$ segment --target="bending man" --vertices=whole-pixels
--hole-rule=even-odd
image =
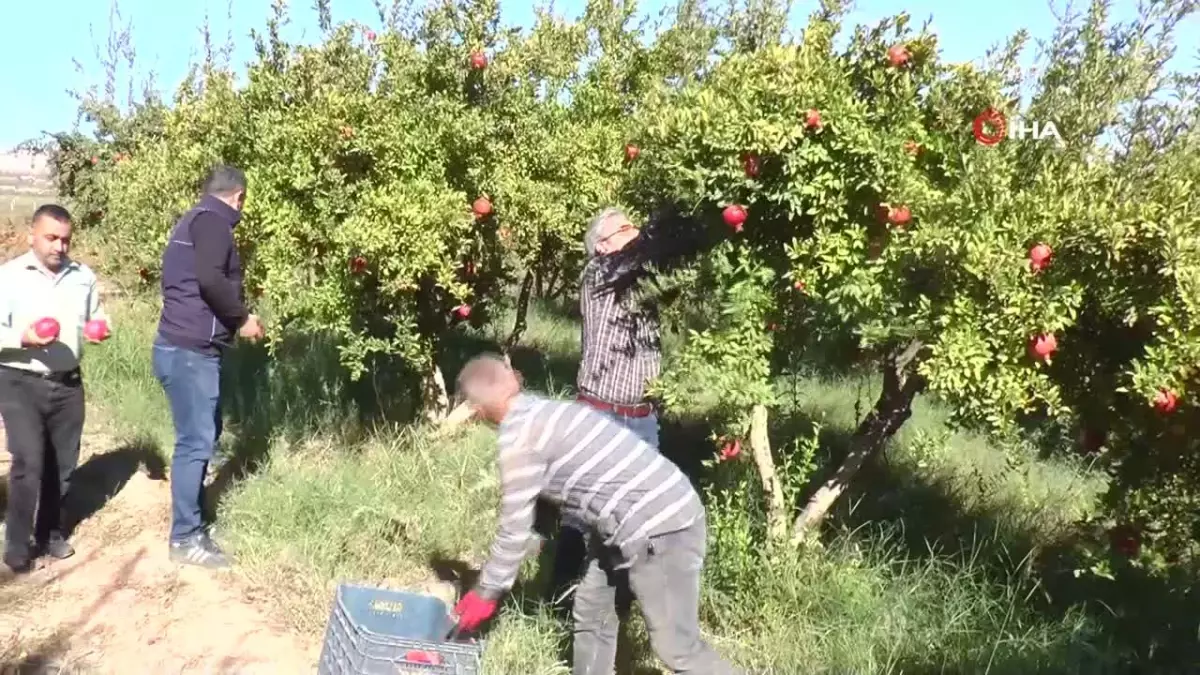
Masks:
[[[522,392],[519,376],[498,356],[485,355],[471,360],[459,375],[458,386],[476,413],[499,427],[499,464],[502,494],[498,532],[477,586],[455,608],[461,630],[473,630],[495,612],[499,598],[513,586],[532,535],[536,500],[541,497],[556,503],[576,521],[587,524],[591,532],[586,572],[575,596],[573,675],[611,675],[615,668],[618,627],[614,571],[627,570],[629,584],[640,605],[655,652],[674,673],[725,675],[737,672],[702,639],[699,626],[699,592],[706,541],[705,509],[685,474],[632,431],[586,403],[554,401]]]

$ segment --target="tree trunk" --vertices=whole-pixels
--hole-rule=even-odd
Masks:
[[[442,419],[437,429],[437,435],[446,435],[453,431],[472,418],[473,412],[466,401],[461,402]]]
[[[431,371],[426,375],[423,390],[423,409],[426,420],[432,423],[440,422],[445,418],[449,407],[449,399],[444,377],[440,367],[433,365]]]
[[[534,271],[530,269],[526,273],[522,282],[516,308],[516,316],[513,328],[504,345],[505,353],[519,342],[528,325],[528,312],[535,279]]]
[[[768,410],[764,405],[758,404],[752,409],[750,428],[750,448],[761,479],[766,500],[769,532],[769,540],[772,544],[785,541],[788,533],[787,514],[787,505],[781,484],[778,478],[771,450],[768,431]]]
[[[561,293],[563,289],[559,285],[559,278],[561,270],[558,266],[551,266],[548,279],[545,286],[544,295],[539,296],[545,299],[556,299]]]
[[[883,371],[883,390],[874,407],[861,422],[852,437],[849,452],[835,474],[818,489],[795,520],[793,526],[793,542],[798,544],[821,523],[834,503],[847,488],[850,481],[868,459],[878,453],[910,417],[912,403],[924,384],[921,378],[910,369],[923,346],[920,341],[914,340],[900,350],[894,353],[885,360]]]

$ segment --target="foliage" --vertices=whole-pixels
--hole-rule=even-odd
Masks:
[[[764,339],[795,349],[855,343],[849,361],[875,363],[916,383],[907,396],[882,397],[874,413],[904,421],[914,392],[924,389],[952,403],[958,421],[1012,437],[1031,427],[1070,429],[1090,412],[1121,423],[1122,452],[1111,455],[1116,501],[1138,521],[1152,520],[1177,556],[1194,522],[1191,491],[1164,482],[1187,466],[1196,437],[1177,425],[1174,444],[1156,438],[1168,425],[1148,408],[1162,389],[1180,395],[1172,420],[1195,416],[1184,390],[1200,349],[1195,317],[1200,215],[1187,195],[1197,170],[1195,80],[1174,81],[1186,92],[1180,100],[1161,102],[1170,79],[1161,75],[1173,25],[1192,8],[1173,2],[1149,9],[1132,25],[1106,26],[1107,5],[1095,2],[1085,16],[1060,28],[1029,104],[1008,116],[1056,122],[1064,143],[1010,138],[991,148],[975,142],[971,121],[988,106],[1003,109],[1030,84],[1015,68],[1023,40],[1016,38],[982,67],[939,62],[934,34],[911,31],[906,16],[854,34],[844,51],[833,48],[842,10],[832,5],[813,15],[799,39],[763,34],[749,46],[735,42],[704,77],[680,87],[659,87],[640,111],[636,136],[644,150],[627,188],[634,201],[672,197],[689,206],[723,241],[701,265],[688,305],[707,307],[678,362],[681,371],[703,367],[721,404],[737,409],[776,373],[761,369]],[[750,217],[727,229],[720,222],[730,204],[744,205]],[[1030,250],[1043,242],[1054,252],[1048,267],[1030,263]],[[1032,348],[1040,336],[1053,336],[1059,351],[1039,356]],[[692,396],[666,375],[666,399]],[[897,425],[872,427],[867,419],[859,433],[894,433]],[[900,47],[908,57],[898,64],[890,57]],[[732,316],[751,318],[727,331]],[[1152,443],[1160,453],[1134,450]]]
[[[262,36],[243,87],[230,70],[208,62],[180,87],[171,106],[145,104],[121,115],[111,104],[89,101],[97,136],[59,135],[55,161],[61,186],[117,245],[120,260],[152,278],[168,227],[194,200],[196,179],[216,160],[239,164],[250,174],[251,198],[238,235],[248,260],[249,284],[287,331],[331,332],[341,341],[344,364],[361,374],[379,354],[399,357],[417,374],[430,374],[445,335],[459,323],[486,324],[509,300],[511,283],[526,273],[567,282],[580,268],[579,240],[588,217],[613,201],[644,215],[666,201],[690,208],[711,240],[706,255],[675,279],[684,296],[667,315],[688,337],[655,389],[670,404],[707,397],[717,436],[742,436],[754,404],[774,404],[773,380],[798,362],[836,355],[846,365],[872,365],[884,374],[884,393],[858,431],[876,451],[905,422],[915,395],[924,390],[950,402],[957,422],[1011,437],[1035,430],[1051,452],[1069,452],[1079,431],[1113,474],[1110,511],[1096,527],[1119,526],[1119,549],[1151,568],[1192,560],[1197,478],[1196,379],[1199,359],[1200,207],[1192,195],[1200,173],[1197,79],[1169,77],[1164,70],[1173,28],[1195,8],[1184,0],[1155,3],[1132,23],[1111,25],[1102,0],[1059,26],[1035,80],[1016,67],[1026,38],[1019,34],[982,64],[946,64],[928,27],[914,28],[905,14],[855,32],[838,48],[847,7],[827,0],[797,36],[787,35],[783,2],[736,3],[722,14],[684,0],[655,36],[631,25],[634,3],[591,3],[576,22],[541,14],[529,32],[501,27],[497,0],[445,1],[417,13],[392,13],[383,31],[333,22],[322,9],[323,38],[316,46],[292,45],[281,38],[282,3]],[[1010,138],[991,148],[972,138],[973,118],[991,106],[1015,120],[1054,121],[1064,142]],[[1048,265],[1031,264],[1029,251],[1039,243],[1051,247]],[[1051,337],[1058,348],[1038,357],[1030,347]],[[733,205],[746,208],[745,222],[725,219]],[[487,213],[471,212],[480,196],[492,205]],[[1107,552],[1092,567],[1107,574]]]

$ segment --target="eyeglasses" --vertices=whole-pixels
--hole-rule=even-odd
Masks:
[[[613,232],[599,240],[601,242],[607,242],[611,239],[621,234],[633,231],[639,231],[639,228],[628,222],[625,222]]]

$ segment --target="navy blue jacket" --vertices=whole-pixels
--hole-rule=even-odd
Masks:
[[[232,233],[241,216],[241,212],[211,195],[205,195],[194,208],[182,216],[173,229],[163,254],[161,287],[163,303],[158,329],[158,341],[206,354],[220,354],[224,347],[231,345],[238,330],[249,315],[244,303],[242,265]]]

